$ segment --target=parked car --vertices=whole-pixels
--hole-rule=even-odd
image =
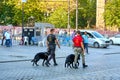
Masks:
[[[117,34],[112,37],[109,37],[110,41],[110,44],[116,44],[120,45],[120,34]]]
[[[89,46],[97,48],[103,47],[101,48],[107,48],[110,44],[110,40],[107,38],[106,38],[98,32],[93,30],[81,30],[80,29],[81,35],[83,35],[85,31],[87,31],[87,34],[89,38],[87,39],[89,40],[88,45]]]

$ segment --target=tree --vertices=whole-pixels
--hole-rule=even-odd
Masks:
[[[5,0],[1,2],[0,5],[1,5],[0,8],[0,24],[12,24],[13,22],[14,11],[13,10],[14,4],[10,4],[6,1],[8,0]]]
[[[105,7],[105,11],[104,15],[105,21],[106,26],[112,26],[110,27],[116,26],[120,28],[120,10],[119,12],[120,8],[120,0],[107,0]]]
[[[38,0],[27,0],[27,2],[26,3],[22,3],[21,0],[3,0],[3,1],[0,6],[0,24],[5,24],[3,25],[10,24],[17,25],[21,26],[22,20],[22,5],[24,5],[24,23],[26,24],[28,23],[28,19],[31,15],[32,16],[34,17],[36,22],[44,22],[45,20],[45,15],[46,17],[45,13],[51,14],[51,16],[53,12],[54,13],[53,11],[57,11],[55,10],[59,11],[58,8],[60,9],[59,7],[61,6],[66,9],[67,7],[66,3],[68,2],[66,1],[61,1],[63,0],[59,1],[61,0],[57,1],[59,0],[54,1],[50,0],[52,1]],[[60,18],[62,16],[58,17]],[[59,21],[61,19],[57,20]],[[46,20],[48,20],[47,18]],[[4,2],[5,1],[7,2]]]
[[[28,22],[28,18],[32,16],[34,17],[36,22],[49,22],[56,26],[56,27],[67,28],[68,18],[68,1],[60,0],[31,0],[27,0],[27,2],[26,3],[22,3],[21,0],[3,0],[3,1],[0,6],[0,24],[11,24],[21,26],[22,24],[22,5],[24,5],[24,20],[25,26]],[[96,12],[95,3],[96,0],[79,0],[79,20],[78,25],[82,27],[89,25],[91,25],[90,26],[95,24],[95,16]],[[70,24],[73,29],[75,25],[75,7],[76,7],[75,0],[70,0]],[[6,1],[5,3],[3,2]]]
[[[15,8],[14,13],[15,11],[14,19],[15,25],[17,22],[17,25],[22,25],[22,8],[24,8],[23,12],[24,10],[24,21],[25,25],[29,22],[28,18],[29,20],[29,17],[33,16],[35,19],[35,21],[42,21],[44,13],[40,11],[42,10],[40,9],[38,4],[36,4],[35,0],[34,2],[29,0],[26,1],[28,2],[25,3],[17,2],[20,3],[15,5]]]
[[[87,27],[85,26],[89,27],[93,25],[95,25],[96,21],[96,0],[78,0],[79,4],[78,2],[78,23],[79,29],[81,27],[82,28]],[[73,14],[74,17],[72,17],[72,21],[75,23],[75,18],[76,18],[75,15],[76,15],[75,12],[75,10]],[[75,24],[74,24],[74,25],[75,25]]]
[[[67,18],[68,20],[67,16],[67,12],[64,8],[60,7],[54,11],[50,16],[48,19],[48,23],[49,22],[55,25],[56,27],[61,28],[67,28]]]

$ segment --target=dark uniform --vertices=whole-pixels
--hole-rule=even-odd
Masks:
[[[50,55],[46,63],[47,66],[50,66],[48,64],[51,59],[53,58],[54,66],[56,66],[57,65],[55,57],[55,55],[56,43],[55,44],[56,36],[54,34],[50,34],[47,36],[48,46],[48,51],[50,54],[48,55]]]

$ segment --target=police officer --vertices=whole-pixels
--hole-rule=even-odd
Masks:
[[[47,37],[47,47],[50,54],[45,64],[48,68],[49,66],[49,62],[52,58],[53,59],[54,65],[55,66],[59,65],[56,63],[55,55],[56,43],[60,49],[60,46],[57,39],[55,35],[54,36],[55,29],[51,29],[50,32],[50,33]]]

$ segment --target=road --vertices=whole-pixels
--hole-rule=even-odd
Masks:
[[[52,65],[49,67],[43,66],[41,65],[41,61],[39,61],[39,65],[41,66],[35,67],[37,66],[32,66],[32,64],[30,61],[34,56],[37,52],[46,51],[46,49],[45,47],[31,46],[19,46],[17,45],[9,48],[3,47],[5,46],[0,46],[0,52],[1,50],[0,57],[0,80],[120,80],[120,46],[114,45],[113,45],[106,49],[102,48],[89,48],[89,53],[91,54],[86,54],[86,63],[88,66],[88,67],[84,69],[82,68],[81,59],[80,61],[80,65],[78,69],[74,69],[66,68],[64,66],[65,57],[69,54],[73,53],[73,51],[72,47],[70,47],[62,46],[61,49],[58,49],[57,47],[56,54],[58,66],[54,66]],[[26,61],[22,61],[23,60],[27,60]],[[52,62],[51,60],[51,64],[53,64]],[[22,60],[21,61],[17,61],[20,60]]]

